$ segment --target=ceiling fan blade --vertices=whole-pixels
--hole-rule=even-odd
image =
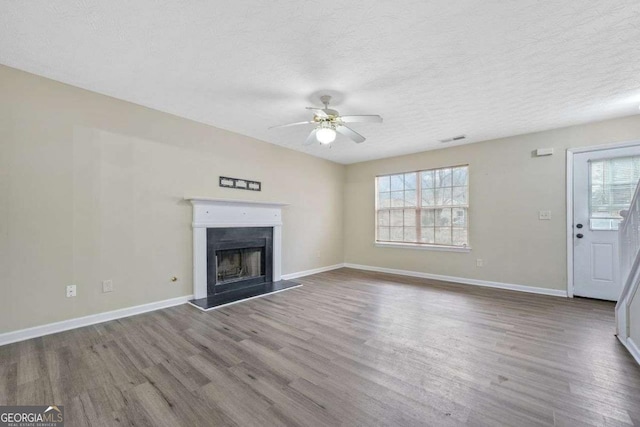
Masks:
[[[312,110],[316,112],[316,115],[322,118],[328,118],[328,116],[324,110],[320,108],[314,107],[306,107],[307,110]]]
[[[361,143],[365,141],[367,139],[366,138],[348,127],[343,125],[338,125],[340,126],[336,126],[336,131],[352,140],[357,143]]]
[[[363,123],[367,122],[374,123],[381,123],[383,120],[381,116],[377,115],[347,115],[345,116],[340,116],[341,121],[345,123]]]
[[[269,129],[281,128],[285,127],[294,126],[298,125],[316,123],[312,121],[305,121],[303,122],[299,122],[282,125],[273,126],[268,128]]]
[[[303,144],[305,146],[307,146],[312,144],[315,142],[317,142],[316,133],[318,129],[316,128],[317,129],[313,129]]]

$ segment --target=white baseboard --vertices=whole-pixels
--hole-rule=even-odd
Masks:
[[[183,304],[194,298],[192,295],[179,297],[145,304],[91,315],[33,327],[29,328],[0,334],[0,346],[29,339],[43,336],[68,330],[131,316]]]
[[[337,264],[318,268],[298,272],[287,274],[281,276],[282,280],[289,280],[302,277],[324,272],[333,270],[345,267],[344,263]]]
[[[435,274],[411,271],[371,266],[347,263],[345,263],[344,267],[362,270],[386,273],[405,276],[423,278],[449,282],[486,287],[510,290],[538,294],[565,297],[567,297],[567,292],[563,290],[558,290],[514,284],[481,280],[450,276],[439,275]]]

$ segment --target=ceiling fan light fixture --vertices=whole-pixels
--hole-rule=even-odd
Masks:
[[[317,130],[316,135],[317,140],[322,144],[329,144],[335,140],[336,138],[336,132],[333,128],[329,127],[321,127],[321,128]]]

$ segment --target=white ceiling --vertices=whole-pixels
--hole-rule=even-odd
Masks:
[[[348,163],[444,147],[436,140],[465,133],[471,142],[639,113],[640,95],[640,4],[639,0],[548,1],[534,0],[330,1],[290,1],[118,0],[0,0],[0,63],[20,69],[342,163]],[[310,119],[311,114],[303,109],[328,89],[340,99],[336,107],[342,114],[382,114],[385,123],[352,125],[369,139],[363,144],[356,144],[340,136],[331,148],[318,145],[302,147],[308,127],[268,130],[268,126]]]

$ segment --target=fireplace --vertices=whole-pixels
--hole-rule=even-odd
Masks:
[[[194,298],[188,303],[199,309],[205,311],[215,309],[244,300],[268,295],[297,287],[303,285],[287,280],[282,280],[281,273],[282,239],[282,208],[287,205],[280,203],[243,201],[207,198],[185,198],[193,204],[193,227]]]
[[[207,228],[207,293],[208,297],[226,292],[238,290],[246,287],[253,286],[272,281],[273,238],[273,227],[230,227],[228,228]]]

